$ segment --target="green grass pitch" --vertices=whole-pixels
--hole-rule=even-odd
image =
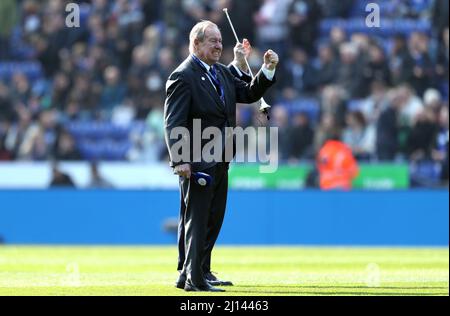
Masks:
[[[219,272],[218,277],[233,281],[235,286],[226,288],[227,292],[219,294],[228,296],[265,295],[281,295],[285,296],[300,295],[449,295],[449,248],[401,248],[317,247],[231,247],[217,246],[213,254],[213,270]],[[56,246],[0,246],[0,295],[185,295],[219,295],[207,293],[188,293],[175,288],[173,284],[177,276],[176,267],[177,247],[112,247],[82,246],[78,247]]]

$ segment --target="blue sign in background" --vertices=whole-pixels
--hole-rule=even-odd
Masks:
[[[397,191],[372,191],[326,192],[306,191],[230,191],[226,216],[218,243],[223,244],[288,244],[311,245],[400,245],[423,246],[428,245],[447,246],[449,239],[449,210],[448,191],[427,191],[419,190]],[[5,243],[14,244],[174,244],[177,236],[163,228],[168,219],[178,217],[179,195],[177,191],[69,190],[1,190],[0,195],[0,235]]]

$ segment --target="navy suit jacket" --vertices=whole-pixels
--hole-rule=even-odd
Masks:
[[[216,90],[209,80],[204,70],[190,56],[169,76],[166,86],[166,99],[164,107],[165,129],[165,139],[168,147],[171,167],[185,163],[190,163],[193,171],[201,171],[214,166],[217,162],[206,162],[202,157],[198,157],[200,153],[193,150],[194,137],[193,132],[193,119],[199,119],[201,123],[201,131],[208,127],[218,127],[224,136],[226,127],[236,127],[236,103],[252,103],[258,101],[269,87],[275,83],[275,77],[270,82],[260,70],[253,80],[248,76],[244,75],[240,77],[232,65],[228,67],[219,63],[215,64],[218,77],[224,90],[225,104],[223,104]],[[174,161],[175,152],[172,151],[173,145],[178,142],[189,141],[190,153],[188,160]],[[170,138],[171,132],[175,127],[185,127],[189,132],[189,137]],[[197,139],[194,141],[200,141],[202,150],[211,139]],[[224,154],[225,142],[223,138],[222,150]]]

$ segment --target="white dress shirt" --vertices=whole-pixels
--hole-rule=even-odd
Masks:
[[[268,69],[263,65],[261,69],[266,78],[270,81],[272,81],[275,74],[275,68],[274,70],[270,70]],[[232,65],[236,70],[239,75],[242,76],[242,72],[243,73],[247,75],[250,76],[250,74],[244,72],[239,69],[236,64],[232,63]],[[208,73],[211,67],[211,66],[204,62],[199,58],[197,57],[206,69]],[[213,85],[214,87],[214,85],[209,77],[208,78]]]

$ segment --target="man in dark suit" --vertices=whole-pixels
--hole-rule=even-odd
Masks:
[[[231,285],[231,282],[219,281],[211,272],[211,253],[220,231],[225,213],[228,185],[228,168],[230,159],[225,154],[226,141],[221,144],[221,161],[209,161],[200,155],[208,139],[201,139],[201,136],[194,132],[194,118],[201,122],[201,135],[207,127],[217,127],[225,136],[225,128],[236,126],[236,103],[252,103],[258,101],[269,87],[275,82],[274,75],[279,56],[270,50],[265,53],[263,67],[250,83],[240,80],[248,78],[239,67],[244,67],[243,58],[245,49],[249,46],[248,42],[236,45],[235,54],[238,58],[237,64],[227,67],[219,63],[222,50],[222,37],[217,25],[206,20],[195,25],[190,34],[190,55],[170,76],[166,85],[167,96],[164,109],[165,123],[165,136],[170,158],[170,165],[180,177],[181,206],[178,233],[179,260],[178,267],[180,275],[175,285],[188,291],[223,291],[213,285]],[[195,172],[205,172],[213,178],[210,185],[202,186],[195,182],[191,176]],[[180,127],[185,128],[186,134],[176,134]],[[179,149],[185,150],[187,145],[188,156],[179,153]],[[199,149],[193,145],[197,140],[201,144]]]

